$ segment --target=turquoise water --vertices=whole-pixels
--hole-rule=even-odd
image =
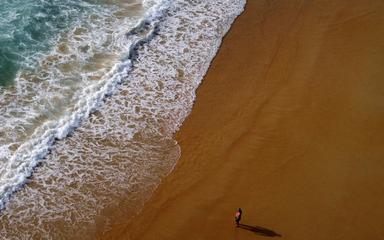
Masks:
[[[0,86],[12,84],[17,73],[22,68],[33,68],[41,55],[49,50],[55,43],[60,33],[67,30],[72,24],[80,19],[95,6],[88,2],[83,1],[61,0],[9,0],[1,2],[0,9]]]

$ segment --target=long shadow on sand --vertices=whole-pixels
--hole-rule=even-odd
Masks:
[[[243,224],[239,224],[239,226],[238,227],[243,229],[251,231],[257,234],[258,235],[269,237],[281,237],[281,235],[272,230],[258,226],[252,226]]]

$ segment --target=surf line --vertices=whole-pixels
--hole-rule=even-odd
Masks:
[[[71,133],[86,119],[100,107],[104,99],[110,97],[118,90],[118,86],[122,84],[129,73],[133,70],[134,64],[137,59],[141,47],[147,44],[159,34],[160,30],[160,24],[165,18],[171,4],[171,0],[162,0],[153,6],[137,25],[125,34],[128,42],[131,42],[128,53],[105,75],[110,77],[108,82],[90,86],[90,88],[99,87],[99,90],[93,92],[92,96],[88,98],[82,106],[65,119],[59,119],[57,127],[53,129],[48,126],[51,122],[43,125],[49,129],[38,138],[34,138],[22,144],[19,148],[21,152],[16,152],[11,158],[6,167],[17,166],[15,170],[7,172],[5,176],[12,181],[5,182],[0,188],[0,211],[4,210],[13,193],[22,189],[28,182],[28,178],[32,177],[34,170],[39,166],[46,155],[50,153],[52,147],[55,142],[66,137]],[[25,157],[24,152],[30,153]]]

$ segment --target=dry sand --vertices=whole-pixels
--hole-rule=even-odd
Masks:
[[[254,232],[234,226],[234,213],[239,206],[243,208],[243,224],[264,227],[282,235],[281,239],[371,239],[384,239],[384,6],[382,1],[360,0],[299,1],[295,0],[248,0],[246,11],[240,16],[227,36],[202,85],[199,89],[193,111],[176,137],[182,148],[182,156],[173,172],[163,182],[137,218],[111,231],[107,238],[152,240],[227,239],[263,239],[265,231]]]

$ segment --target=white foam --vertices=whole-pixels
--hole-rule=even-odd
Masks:
[[[76,75],[58,70],[61,64],[85,64],[89,58],[110,51],[118,57],[122,51],[128,51],[143,40],[150,38],[151,31],[145,36],[133,36],[128,39],[124,37],[124,33],[129,29],[134,27],[144,21],[151,21],[154,25],[157,17],[166,7],[165,1],[156,1],[154,5],[149,6],[145,16],[134,21],[128,18],[120,20],[110,18],[110,10],[97,17],[99,20],[94,23],[90,21],[88,27],[76,26],[73,31],[66,36],[68,53],[64,54],[59,53],[58,47],[40,60],[40,67],[37,77],[44,80],[38,85],[30,83],[30,76],[26,77],[19,75],[16,88],[20,102],[11,102],[13,93],[4,92],[3,97],[5,103],[9,101],[7,106],[2,108],[3,113],[1,117],[3,124],[1,131],[7,136],[2,140],[3,149],[0,153],[0,157],[4,162],[0,170],[0,208],[3,207],[10,194],[18,189],[32,173],[33,169],[48,152],[55,139],[61,139],[67,136],[84,119],[101,104],[106,95],[110,95],[115,91],[117,86],[131,69],[131,59],[115,64],[112,69],[102,68],[88,74]],[[71,78],[80,82],[67,86],[63,85],[63,78]],[[89,80],[90,76],[94,76],[99,70],[101,79],[97,81]],[[9,150],[10,143],[19,145],[15,151]],[[78,50],[82,47],[88,47],[89,51],[83,52]],[[66,105],[60,106],[60,101],[69,101]],[[43,123],[35,118],[46,118]],[[76,74],[80,73],[75,69],[71,69]],[[75,96],[68,99],[67,94]],[[54,99],[57,104],[51,104]],[[84,30],[79,34],[78,29]],[[56,108],[62,108],[59,112]],[[33,87],[33,91],[28,90]],[[31,133],[27,133],[28,129]]]

